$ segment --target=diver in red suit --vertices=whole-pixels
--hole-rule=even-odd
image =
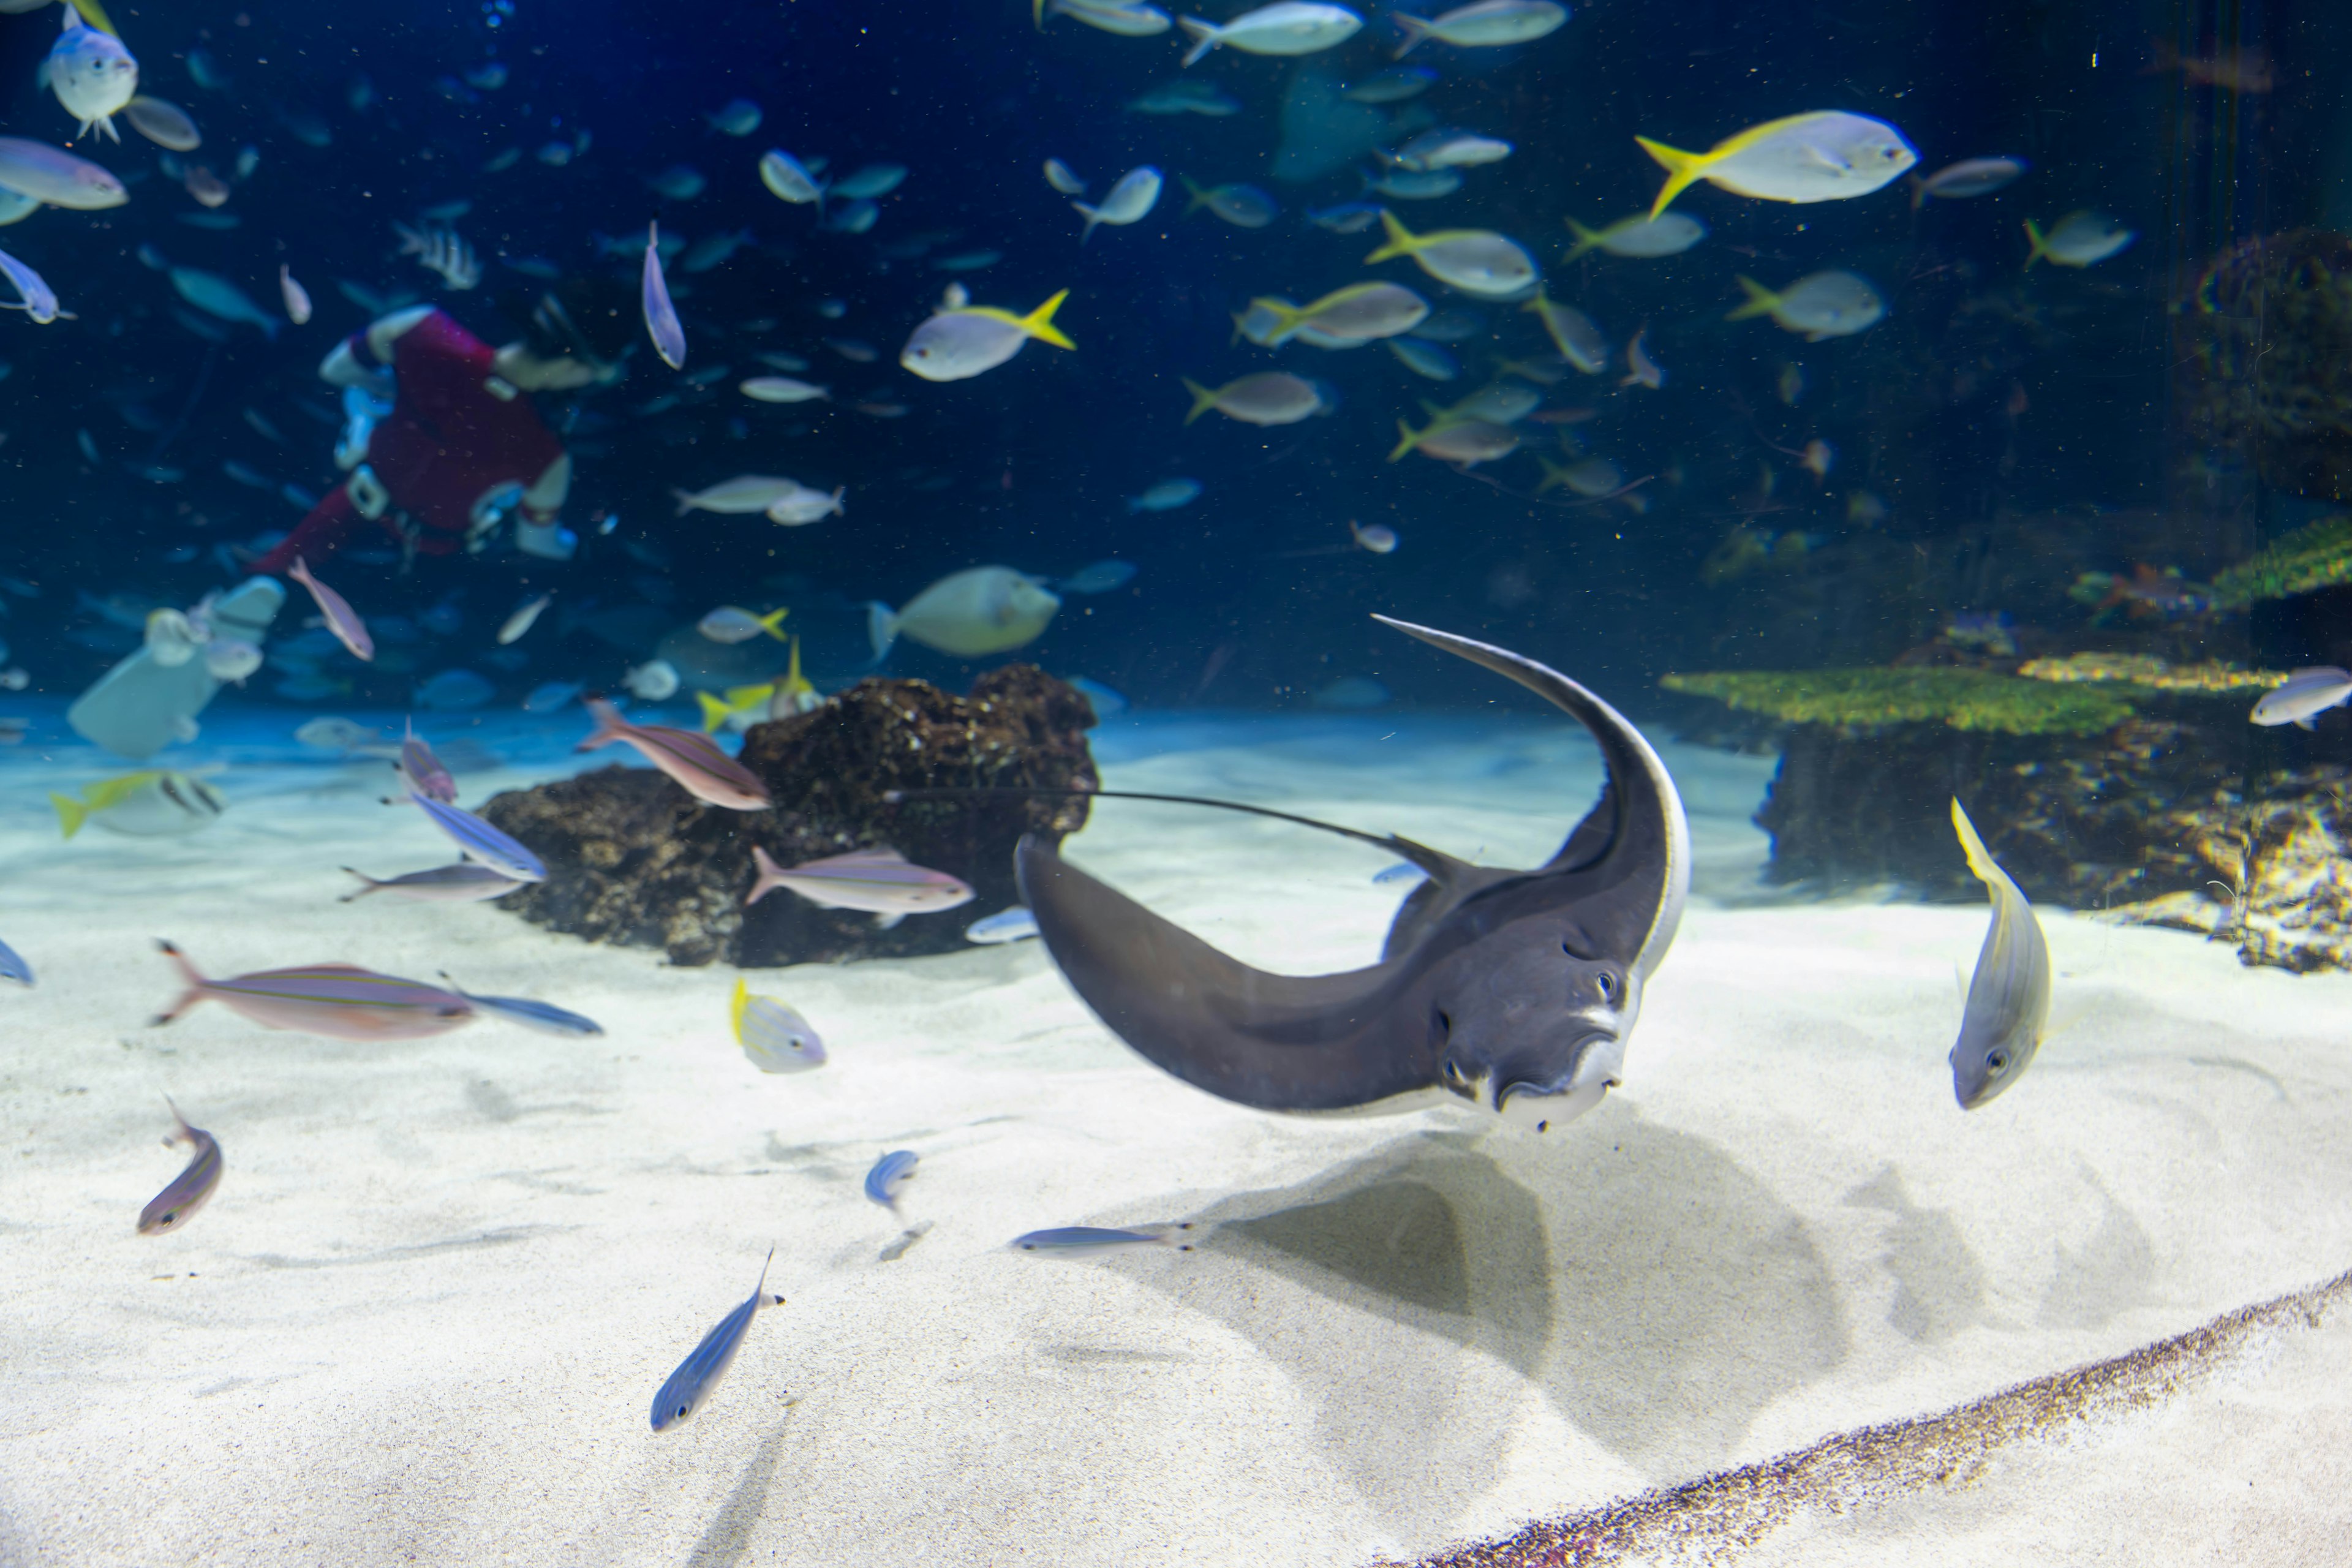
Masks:
[[[365,393],[374,403],[345,396],[352,420],[336,455],[350,478],[318,503],[285,540],[252,564],[257,574],[283,574],[298,556],[315,566],[352,539],[381,529],[411,558],[482,550],[510,520],[517,546],[528,554],[567,560],[577,542],[558,521],[572,482],[571,457],[534,410],[527,393],[582,386],[609,374],[612,368],[586,354],[543,356],[522,342],[495,351],[433,306],[420,306],[383,318],[339,344],[320,367],[323,380]]]

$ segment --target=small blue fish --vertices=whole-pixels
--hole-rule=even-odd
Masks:
[[[1410,862],[1401,862],[1376,873],[1372,879],[1375,885],[1384,886],[1423,879],[1428,876],[1423,868]]]
[[[538,686],[526,697],[522,705],[526,711],[537,714],[552,713],[568,705],[584,690],[584,684],[575,681],[550,681]]]
[[[166,1096],[177,1127],[165,1144],[185,1141],[194,1152],[186,1168],[143,1208],[137,1226],[139,1235],[162,1235],[181,1227],[204,1205],[217,1187],[225,1167],[219,1144],[208,1131],[191,1126]]]
[[[37,983],[30,964],[5,942],[0,942],[0,978],[16,982],[29,987]]]
[[[670,1376],[655,1397],[651,1410],[651,1427],[656,1433],[665,1432],[696,1413],[733,1362],[750,1324],[761,1308],[771,1303],[764,1290],[765,1275],[774,1251],[771,1249],[754,1292],[709,1331]],[[778,1294],[772,1304],[782,1305],[785,1298]]]
[[[1170,1244],[1170,1237],[1130,1230],[1087,1226],[1072,1226],[1040,1230],[1022,1235],[1011,1245],[1025,1252],[1078,1253],[1133,1246]],[[1192,1250],[1189,1243],[1176,1243],[1178,1251]],[[1175,1227],[1180,1230],[1189,1230],[1189,1223]]]
[[[488,680],[472,671],[461,668],[451,668],[438,672],[415,689],[414,698],[418,706],[443,710],[461,710],[481,706],[495,695],[495,688]]]
[[[466,856],[516,881],[536,882],[546,880],[546,868],[528,848],[473,813],[420,794],[410,788],[407,797],[456,843]]]
[[[673,370],[682,369],[687,360],[687,342],[664,277],[658,248],[657,225],[649,224],[641,277],[641,306],[646,326],[658,356]],[[695,176],[698,192],[700,176]]]
[[[910,1178],[920,1157],[913,1152],[901,1150],[885,1153],[865,1177],[864,1191],[869,1199],[897,1212],[898,1200],[893,1185]]]
[[[1086,698],[1097,721],[1108,719],[1127,710],[1131,704],[1124,695],[1105,684],[1083,676],[1067,677],[1067,682]]]
[[[1063,592],[1090,595],[1112,592],[1132,581],[1139,569],[1132,563],[1116,560],[1107,560],[1090,563],[1055,584]]]
[[[552,1005],[522,998],[487,995],[466,993],[444,972],[441,976],[454,994],[464,997],[480,1009],[495,1013],[539,1032],[568,1037],[600,1037],[606,1032],[593,1020]]]
[[[1009,943],[1039,936],[1038,928],[1033,912],[1024,906],[1016,905],[969,925],[964,933],[969,942],[978,944],[990,945]]]
[[[1430,379],[1444,382],[1454,380],[1460,373],[1460,363],[1453,353],[1439,344],[1411,336],[1386,339],[1387,347],[1397,359],[1416,374]]]
[[[1339,205],[1325,208],[1307,208],[1307,216],[1318,226],[1339,234],[1356,234],[1367,230],[1377,221],[1381,209],[1376,204],[1358,202]]]

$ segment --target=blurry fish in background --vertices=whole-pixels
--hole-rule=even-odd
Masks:
[[[479,707],[495,696],[495,689],[488,680],[472,671],[461,668],[450,668],[438,672],[417,686],[413,694],[416,705],[429,709],[456,711]]]
[[[1336,407],[1336,400],[1319,384],[1287,373],[1267,372],[1244,376],[1214,390],[1182,377],[1182,384],[1193,401],[1184,422],[1188,426],[1212,409],[1243,423],[1269,426],[1295,423]]]
[[[836,206],[820,221],[820,227],[829,232],[855,235],[869,232],[879,219],[880,212],[876,203],[867,198],[854,198]]]
[[[131,99],[121,111],[136,131],[154,143],[174,152],[196,151],[202,144],[201,132],[184,110],[167,101],[141,94]]]
[[[1371,105],[1382,105],[1409,100],[1428,89],[1438,79],[1438,72],[1426,67],[1397,65],[1388,68],[1346,88],[1341,95],[1349,101]]]
[[[415,257],[419,266],[441,278],[452,289],[467,290],[478,287],[483,271],[477,253],[453,228],[429,225],[415,229],[395,221],[393,226],[401,241],[399,255]]]
[[[1401,542],[1395,531],[1381,523],[1360,527],[1351,519],[1348,523],[1355,546],[1371,553],[1384,555],[1394,552]]]
[[[310,320],[313,310],[312,303],[306,290],[291,275],[288,265],[280,264],[279,274],[282,300],[289,321],[298,326],[305,324]]]
[[[2031,247],[2025,265],[2030,268],[2036,261],[2046,260],[2056,266],[2084,268],[2116,255],[2135,240],[2137,232],[2095,211],[2084,210],[2065,215],[2045,234],[2032,219],[2024,220],[2023,227]]]
[[[1388,242],[1366,258],[1367,266],[1400,257],[1410,258],[1428,275],[1465,293],[1486,298],[1510,298],[1537,286],[1540,276],[1532,257],[1508,237],[1490,230],[1449,230],[1414,235],[1385,210],[1380,214]]]
[[[1326,208],[1308,208],[1306,216],[1317,226],[1335,233],[1354,234],[1369,228],[1379,217],[1380,208],[1372,204],[1350,203]]]
[[[682,369],[688,354],[683,328],[678,319],[667,285],[658,251],[657,224],[649,224],[641,275],[641,305],[646,326],[658,356],[673,370]]]
[[[1662,388],[1665,378],[1664,371],[1647,352],[1644,343],[1646,329],[1638,330],[1626,347],[1628,373],[1619,383],[1621,387],[1641,386],[1654,391]]]
[[[1656,258],[1680,254],[1699,243],[1708,232],[1703,222],[1685,214],[1669,213],[1654,218],[1641,213],[1619,220],[1600,230],[1590,229],[1572,218],[1564,220],[1577,240],[1562,259],[1570,261],[1594,248],[1624,258]]]
[[[2257,701],[2249,717],[2252,723],[2268,728],[2290,723],[2306,731],[2315,730],[2318,714],[2352,700],[2352,673],[2337,667],[2316,667],[2295,670],[2284,682],[2268,691]]]
[[[529,632],[552,600],[552,594],[541,594],[520,605],[501,626],[496,637],[497,643],[503,646],[516,642]]]
[[[38,70],[39,82],[53,90],[61,106],[79,122],[76,141],[96,130],[118,143],[121,140],[110,117],[126,107],[138,91],[139,65],[119,37],[86,24],[72,4],[62,5],[62,29]]]
[[[1188,505],[1202,493],[1203,488],[1200,481],[1188,478],[1175,478],[1160,481],[1149,487],[1140,494],[1128,499],[1125,504],[1130,513],[1149,511],[1155,512],[1176,509]]]
[[[1266,226],[1279,215],[1280,207],[1269,195],[1255,186],[1240,184],[1230,184],[1210,188],[1202,187],[1188,176],[1178,176],[1191,196],[1184,216],[1203,208],[1235,226],[1255,229]]]
[[[873,363],[880,358],[880,351],[869,343],[855,339],[827,338],[821,341],[824,344],[843,358],[856,363]]]
[[[208,783],[189,773],[170,770],[144,770],[83,786],[79,799],[53,792],[48,797],[58,816],[63,837],[70,841],[87,823],[131,837],[177,837],[197,832],[212,825],[227,808],[228,801]]]
[[[1417,172],[1478,166],[1508,158],[1515,149],[1507,141],[1454,128],[1441,128],[1423,132],[1391,153],[1381,153],[1383,159],[1402,168]]]
[[[509,68],[502,62],[494,60],[463,71],[463,79],[468,85],[484,91],[492,91],[502,88],[509,79]]]
[[[739,384],[739,392],[753,400],[771,404],[786,405],[815,400],[828,400],[831,395],[829,388],[784,376],[765,376],[747,379]]]
[[[737,137],[748,136],[758,130],[762,121],[762,111],[758,105],[747,100],[734,99],[714,110],[706,111],[705,118],[713,131]]]
[[[2000,156],[1965,159],[1948,165],[1923,178],[1915,174],[1908,178],[1913,189],[1912,207],[1916,210],[1930,198],[1960,199],[1978,197],[2000,190],[2025,174],[2030,164],[2022,158]]]
[[[70,313],[61,311],[56,294],[37,272],[9,253],[0,249],[0,276],[18,295],[17,302],[0,306],[4,309],[25,310],[31,321],[40,324],[54,322],[63,315],[70,319]]]
[[[1167,13],[1150,5],[1128,0],[1033,0],[1033,18],[1042,31],[1045,16],[1065,16],[1105,32],[1125,37],[1152,37],[1168,30],[1172,24]]]
[[[1139,569],[1133,563],[1118,560],[1106,560],[1093,563],[1057,581],[1055,585],[1061,592],[1086,595],[1094,595],[1116,591],[1135,579]]]
[[[2258,46],[2235,46],[2218,49],[2211,57],[2184,57],[2170,40],[2159,37],[2153,42],[2154,58],[2142,74],[2161,74],[2178,70],[2188,81],[2240,93],[2261,94],[2273,89],[2276,74],[2265,51]]]
[[[845,486],[838,486],[831,492],[796,484],[793,489],[777,497],[764,510],[770,521],[789,527],[805,526],[828,517],[845,515]]]
[[[754,1292],[709,1331],[657,1392],[651,1409],[651,1430],[661,1433],[688,1419],[701,1407],[735,1358],[753,1317],[771,1301],[764,1290],[765,1263]],[[772,1304],[782,1305],[785,1298],[775,1296]]]
[[[188,1163],[178,1176],[143,1207],[137,1225],[138,1235],[148,1236],[165,1234],[182,1227],[214,1194],[224,1173],[225,1162],[217,1141],[206,1131],[192,1126],[166,1096],[176,1131],[164,1140],[166,1147],[184,1141],[194,1152]]]
[[[494,868],[470,861],[462,862],[382,879],[372,878],[348,866],[341,868],[362,882],[362,887],[337,900],[345,903],[377,893],[386,893],[399,899],[421,902],[470,902],[498,898],[526,885]]]
[[[1254,310],[1263,308],[1266,331],[1259,341],[1275,347],[1313,327],[1335,346],[1353,347],[1370,341],[1402,335],[1421,324],[1430,313],[1428,302],[1412,289],[1385,280],[1349,285],[1301,307],[1278,299],[1266,298],[1251,300]]]
[[[1319,52],[1340,45],[1362,27],[1361,17],[1344,7],[1314,0],[1280,0],[1247,12],[1221,26],[1192,17],[1181,18],[1181,26],[1194,41],[1181,63],[1188,68],[1219,47],[1258,55],[1294,56]]]
[[[1065,195],[1084,195],[1087,184],[1058,158],[1047,158],[1044,165],[1045,177],[1053,189]]]
[[[795,205],[818,204],[821,212],[826,190],[796,158],[782,150],[771,150],[760,159],[759,171],[763,183],[772,193],[785,202]]]
[[[561,710],[582,694],[585,689],[583,681],[545,681],[527,694],[521,705],[525,711],[535,714],[544,714]]]
[[[667,700],[678,690],[681,683],[677,669],[666,660],[656,658],[629,669],[624,675],[623,685],[635,696],[645,701],[656,702]]]
[[[1392,18],[1405,33],[1405,40],[1395,55],[1400,58],[1431,38],[1459,47],[1486,47],[1507,46],[1538,39],[1563,26],[1570,16],[1566,7],[1550,0],[1477,0],[1474,4],[1445,12],[1432,20],[1393,12]]]
[[[1519,437],[1507,426],[1478,419],[1450,420],[1433,416],[1427,426],[1416,432],[1402,419],[1397,421],[1401,440],[1389,455],[1389,461],[1395,462],[1411,451],[1419,453],[1465,469],[1508,455],[1518,447]]]
[[[629,744],[660,771],[703,803],[736,811],[765,811],[772,805],[767,785],[704,735],[664,725],[640,725],[628,722],[612,704],[593,697],[585,701],[597,728],[574,751],[594,750],[617,742]]]
[[[920,1157],[912,1151],[900,1150],[884,1153],[869,1170],[862,1185],[869,1200],[898,1212],[898,1189],[913,1177]]]
[[[1649,215],[1657,217],[1682,191],[1701,179],[1740,195],[1794,204],[1849,199],[1872,194],[1907,172],[1916,162],[1916,154],[1897,129],[1883,121],[1841,111],[1816,111],[1778,119],[1744,130],[1704,153],[1686,153],[1642,136],[1635,142],[1668,173]]]
[[[1240,112],[1241,103],[1211,81],[1189,78],[1155,88],[1129,101],[1126,107],[1129,111],[1161,117],[1189,113],[1213,118],[1224,118]]]
[[[1832,269],[1807,275],[1777,294],[1742,274],[1736,277],[1748,300],[1724,319],[1736,321],[1768,315],[1786,331],[1801,333],[1812,342],[1855,334],[1875,324],[1885,316],[1885,300],[1868,280],[1852,272]]]
[[[1450,382],[1459,375],[1461,367],[1458,360],[1443,346],[1417,337],[1408,335],[1386,339],[1386,345],[1396,358],[1417,374],[1439,382]]]
[[[1001,565],[983,565],[953,574],[930,584],[898,612],[877,601],[868,605],[869,639],[877,663],[901,635],[936,650],[967,658],[1009,651],[1040,637],[1062,603],[1034,577]]]
[[[1036,938],[1039,933],[1034,914],[1024,906],[1015,905],[977,921],[967,927],[964,933],[967,941],[981,945],[1006,944]],[[1087,691],[1089,701],[1093,700],[1092,693]],[[1105,717],[1098,708],[1097,717]]]
[[[730,1027],[746,1058],[762,1073],[787,1074],[809,1070],[824,1066],[828,1058],[823,1040],[805,1018],[776,998],[750,993],[745,980],[740,974],[730,1003]]]
[[[1969,984],[1959,1032],[1949,1056],[1956,1096],[1963,1110],[1982,1107],[2014,1084],[2029,1066],[2046,1033],[2052,975],[2046,941],[2030,903],[2009,875],[1995,862],[1956,796],[1951,803],[1951,818],[1970,870],[1987,885],[1993,914]]]
[[[750,229],[736,229],[708,235],[688,246],[680,258],[680,269],[689,274],[699,274],[726,264],[740,247],[754,241],[754,237]]]
[[[356,658],[365,662],[374,658],[374,645],[362,619],[342,596],[312,575],[303,559],[298,555],[288,574],[309,590],[323,617],[328,630]]]
[[[1448,195],[1461,188],[1465,179],[1458,170],[1450,168],[1427,171],[1390,170],[1381,174],[1365,174],[1362,177],[1362,189],[1367,194],[1378,194],[1402,200],[1430,200]]]
[[[847,199],[877,199],[893,192],[904,182],[909,172],[906,165],[892,163],[876,163],[863,166],[835,179],[832,186],[832,195]]]
[[[1117,182],[1097,206],[1074,201],[1070,205],[1087,219],[1081,237],[1083,246],[1089,239],[1094,229],[1100,225],[1127,226],[1138,222],[1150,212],[1160,196],[1163,181],[1160,170],[1146,164],[1129,171]]]
[[[674,488],[671,492],[678,502],[676,515],[682,517],[691,510],[699,510],[723,514],[742,515],[762,512],[779,500],[804,489],[798,481],[789,478],[760,475],[740,475],[692,493]]]
[[[690,165],[680,164],[667,168],[646,181],[646,184],[659,195],[671,201],[689,201],[699,195],[707,186],[707,177]]]
[[[123,184],[101,166],[49,144],[16,137],[0,136],[0,186],[41,203],[75,210],[101,210],[123,205],[129,198]]]
[[[788,640],[778,626],[791,613],[789,607],[780,608],[762,616],[730,605],[714,609],[704,616],[697,624],[697,631],[710,641],[730,645],[743,642],[765,634],[781,641]]]
[[[376,743],[382,733],[379,729],[362,725],[353,721],[337,716],[322,716],[306,721],[294,731],[294,739],[300,744],[320,750],[339,750],[348,752],[358,747]]]
[[[282,324],[279,317],[264,311],[240,287],[220,275],[175,265],[168,269],[168,278],[175,292],[195,309],[224,321],[252,325],[273,342]]]
[[[1540,495],[1556,487],[1565,487],[1580,497],[1595,499],[1612,494],[1622,486],[1625,478],[1618,465],[1603,458],[1589,458],[1570,465],[1557,465],[1548,458],[1538,458],[1544,474],[1534,493]]]
[[[1007,363],[1032,339],[1073,351],[1076,345],[1053,323],[1053,316],[1069,293],[1063,289],[1024,317],[1000,308],[975,306],[963,302],[962,284],[954,284],[940,310],[916,328],[898,357],[902,367],[929,381],[943,382],[971,378]],[[1153,195],[1157,195],[1157,177],[1154,174]]]

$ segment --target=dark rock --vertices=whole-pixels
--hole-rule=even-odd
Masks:
[[[481,814],[541,855],[550,877],[499,901],[533,922],[607,943],[662,947],[679,966],[724,962],[743,967],[959,951],[970,921],[1019,901],[1012,856],[1021,835],[1034,831],[1057,839],[1085,825],[1087,803],[1071,798],[997,796],[887,804],[886,791],[969,785],[1095,789],[1098,784],[1084,735],[1095,718],[1081,694],[1032,665],[1010,665],[982,675],[965,699],[918,680],[866,679],[809,713],[753,727],[739,759],[771,788],[774,809],[747,814],[703,805],[666,776],[644,767],[612,767],[491,799]],[[821,908],[782,889],[746,910],[756,843],[785,867],[862,847],[890,847],[915,863],[960,877],[976,897],[957,910],[910,917],[887,931],[869,913]]]

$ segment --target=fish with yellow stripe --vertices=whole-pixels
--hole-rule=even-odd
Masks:
[[[1810,204],[1866,195],[1895,181],[1916,163],[1917,155],[1896,127],[1869,117],[1840,111],[1816,111],[1780,118],[1748,127],[1703,153],[1685,151],[1637,135],[1636,143],[1668,173],[1647,216],[1656,220],[1679,194],[1703,180],[1741,195],[1793,204]]]
[[[807,712],[821,705],[824,700],[802,672],[799,638],[791,638],[790,666],[786,673],[773,681],[727,689],[721,697],[700,691],[696,695],[702,712],[704,733],[714,733],[723,726],[740,731],[765,721]]]
[[[2030,1064],[2047,1032],[2053,975],[2047,944],[2033,910],[2020,888],[1995,861],[1956,797],[1950,805],[1951,819],[1971,871],[1987,885],[1993,913],[1969,988],[1959,1033],[1949,1056],[1956,1096],[1963,1110],[1979,1108],[2015,1083]]]
[[[83,786],[79,799],[53,792],[49,798],[59,817],[64,838],[72,839],[86,824],[93,824],[131,837],[172,837],[194,833],[211,825],[226,810],[228,803],[219,791],[195,775],[173,770],[144,770]]]

